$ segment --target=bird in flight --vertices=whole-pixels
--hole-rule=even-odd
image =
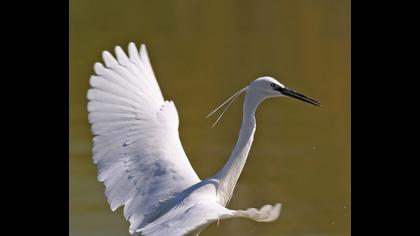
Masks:
[[[258,209],[234,210],[226,208],[245,163],[252,144],[256,127],[255,113],[258,106],[265,98],[288,96],[319,106],[318,102],[292,90],[270,77],[262,77],[257,79],[231,97],[214,111],[210,115],[220,108],[226,106],[222,114],[240,94],[245,94],[242,124],[237,142],[229,159],[222,169],[213,176],[200,180],[186,156],[179,137],[179,118],[174,102],[165,100],[156,79],[144,43],[138,48],[131,42],[128,46],[128,56],[119,46],[115,47],[115,58],[107,50],[102,53],[104,64],[95,63],[94,68],[95,74],[90,77],[90,88],[87,93],[88,101],[88,116],[93,136],[93,160],[98,170],[98,181],[103,182],[105,186],[105,194],[112,211],[124,205],[124,218],[130,222],[129,233],[133,235],[162,236],[198,235],[205,228],[213,222],[223,219],[238,217],[248,218],[260,222],[271,222],[278,218],[282,204],[266,205]]]

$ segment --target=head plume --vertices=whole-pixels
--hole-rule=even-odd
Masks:
[[[212,126],[213,127],[216,125],[221,118],[225,112],[230,106],[237,97],[243,93],[247,91],[248,87],[248,86],[246,87],[235,93],[235,94],[225,101],[210,113],[204,118],[207,118],[214,114],[214,113],[225,105],[226,105],[222,112],[219,116],[215,122]]]

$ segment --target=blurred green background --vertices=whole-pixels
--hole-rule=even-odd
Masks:
[[[174,100],[180,116],[180,135],[185,150],[195,170],[201,178],[211,176],[224,165],[235,143],[240,128],[243,97],[237,100],[215,128],[210,128],[213,120],[202,119],[206,114],[235,92],[260,76],[267,75],[274,77],[282,83],[321,102],[322,107],[316,107],[293,99],[283,98],[266,100],[257,111],[257,129],[253,147],[230,204],[229,208],[242,209],[261,206],[268,203],[282,202],[283,208],[279,219],[271,223],[259,223],[245,219],[230,219],[210,226],[200,235],[255,235],[316,236],[350,235],[350,0],[302,0],[242,1],[158,0],[151,1],[141,0],[111,1],[107,0],[70,0],[70,226],[70,236],[128,235],[128,223],[124,219],[120,208],[114,214],[109,209],[104,194],[104,186],[96,180],[96,168],[91,159],[92,137],[87,119],[87,98],[88,80],[93,71],[93,63],[101,60],[101,50],[112,50],[116,44],[126,48],[129,42],[145,43],[158,80],[165,98]]]

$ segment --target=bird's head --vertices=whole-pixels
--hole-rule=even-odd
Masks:
[[[261,102],[265,99],[272,97],[281,97],[285,96],[294,98],[317,106],[321,106],[319,102],[295,91],[288,88],[273,78],[271,77],[265,76],[256,79],[247,86],[236,93],[224,102],[218,107],[205,117],[207,118],[213,114],[218,110],[224,106],[225,106],[223,111],[215,122],[212,127],[214,127],[226,111],[236,98],[243,93],[246,93],[247,95],[245,100],[252,100],[255,107]]]
[[[300,100],[314,105],[319,106],[320,104],[319,102],[293,90],[288,88],[273,78],[266,76],[265,77],[261,77],[253,81],[247,88],[247,93],[251,93],[261,97],[265,99],[271,97],[280,97],[285,96],[295,98]]]

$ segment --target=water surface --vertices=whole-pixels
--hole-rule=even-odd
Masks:
[[[253,146],[229,207],[235,209],[243,209],[281,202],[283,207],[279,220],[271,223],[259,223],[244,219],[231,219],[212,225],[202,233],[203,236],[220,235],[349,236],[350,203],[350,2],[346,0],[234,1],[199,1],[195,0],[173,1],[140,1],[70,0],[70,213],[70,236],[85,236],[128,235],[128,223],[124,220],[121,208],[112,214],[106,202],[103,185],[96,181],[96,169],[91,159],[92,136],[87,120],[87,102],[86,95],[89,77],[93,71],[93,63],[100,60],[101,50],[112,50],[115,45],[127,47],[128,42],[146,43],[154,70],[165,98],[175,101],[180,117],[180,130],[181,140],[193,167],[202,179],[212,175],[223,166],[233,148],[240,128],[243,97],[239,98],[215,128],[210,128],[213,120],[204,120],[204,116],[224,100],[259,76],[270,75],[286,85],[320,101],[323,107],[316,107],[293,99],[283,98],[266,100],[257,111],[257,129]]]

